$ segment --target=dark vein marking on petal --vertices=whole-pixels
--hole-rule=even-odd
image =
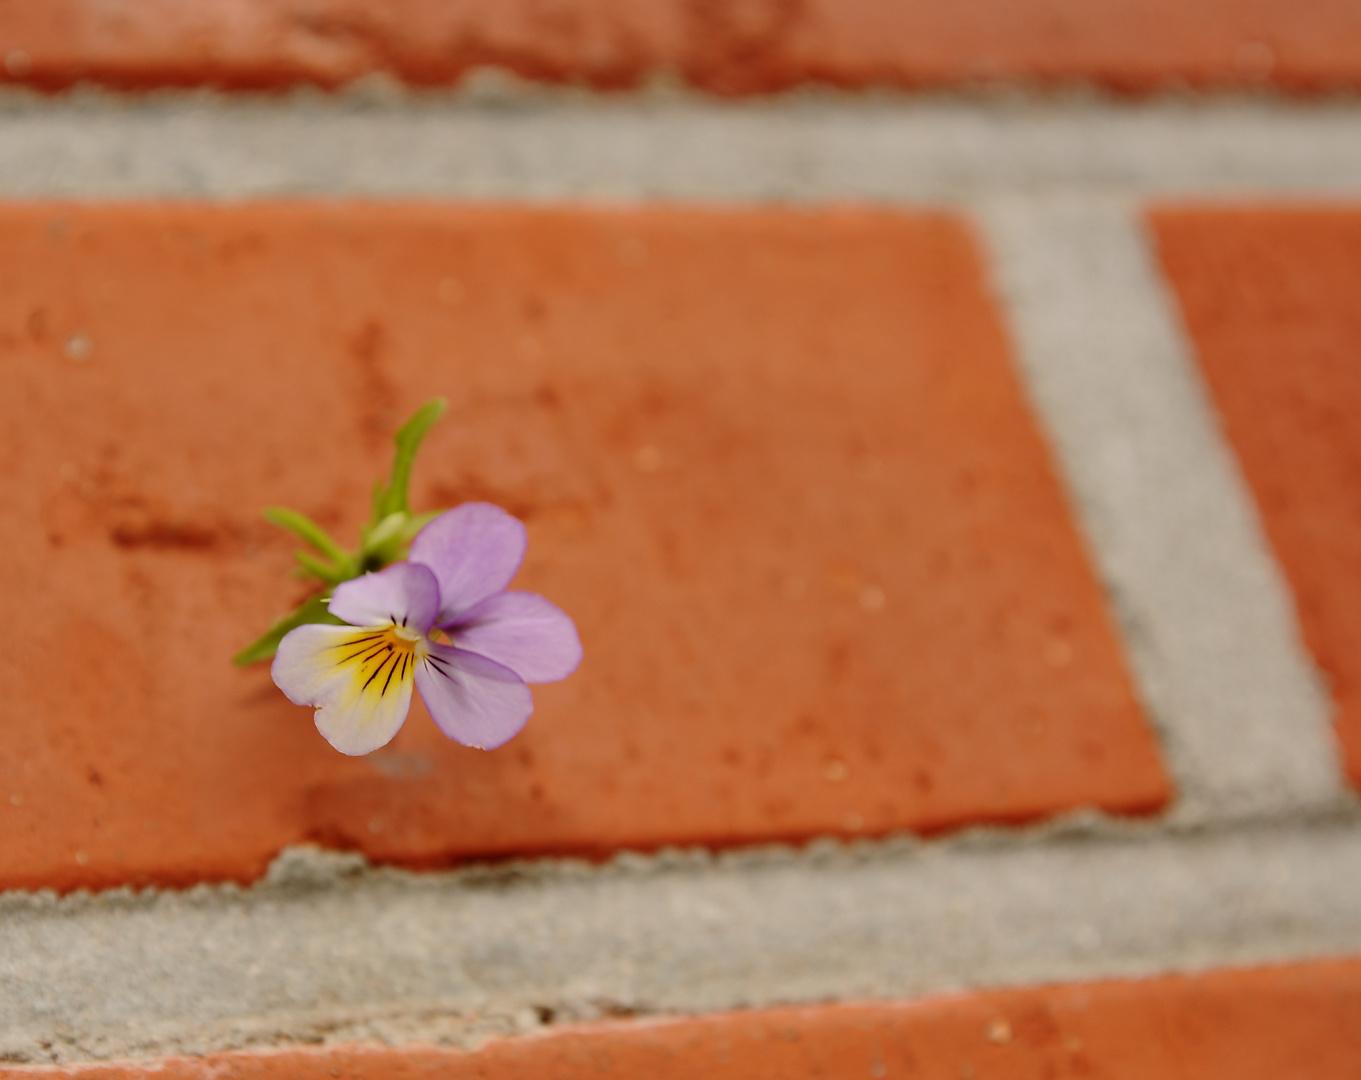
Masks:
[[[380,631],[380,632],[348,640],[329,647],[333,650],[346,649],[362,643],[368,641],[383,637],[386,631]]]
[[[398,664],[395,660],[385,680],[381,693],[385,696],[391,682],[393,674],[395,674],[398,668]]]
[[[389,648],[389,655],[383,658],[361,688],[361,694],[370,685],[383,670],[389,660],[394,659]]]
[[[434,664],[441,673],[447,674],[446,668],[450,666],[448,660],[432,655],[427,658],[430,663]]]
[[[379,640],[361,645],[355,652],[351,654],[351,658],[357,656],[372,652],[382,648],[387,643],[385,638]]]
[[[346,657],[342,657],[339,662],[343,664],[358,659],[361,667],[371,658],[384,648],[384,642],[379,642],[378,644],[366,647]],[[387,648],[392,648],[389,644]]]

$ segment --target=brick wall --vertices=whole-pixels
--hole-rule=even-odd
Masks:
[[[1352,1076],[1357,1070],[1361,745],[1352,608],[1361,550],[1355,360],[1361,344],[1361,113],[1348,96],[1361,64],[1361,20],[1345,4],[1073,5],[699,4],[111,5],[0,3],[0,373],[0,593],[10,614],[0,629],[0,1076],[1149,1076]],[[435,394],[451,403],[416,469],[417,507],[492,500],[527,522],[530,554],[517,580],[574,615],[586,658],[570,680],[539,688],[526,732],[492,753],[446,741],[419,705],[395,741],[365,758],[339,756],[259,668],[232,668],[231,654],[302,592],[287,576],[292,544],[258,517],[264,505],[294,505],[351,541],[400,420]]]

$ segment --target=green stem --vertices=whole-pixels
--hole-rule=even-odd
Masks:
[[[392,514],[409,512],[408,491],[411,472],[416,454],[425,435],[447,407],[446,399],[436,398],[425,403],[394,435],[396,450],[389,482],[375,505],[373,523],[377,524]]]

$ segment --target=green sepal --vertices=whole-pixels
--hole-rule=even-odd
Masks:
[[[279,619],[259,638],[233,657],[233,663],[242,666],[270,659],[274,656],[281,640],[291,630],[306,624],[319,624],[342,625],[342,620],[330,614],[325,602],[329,596],[328,592],[317,594],[305,601],[291,613]]]
[[[447,407],[446,399],[436,398],[427,402],[395,433],[394,440],[396,450],[389,482],[374,499],[373,522],[375,526],[395,513],[409,513],[408,492],[410,478],[415,456],[425,435]]]
[[[370,532],[367,539],[367,543],[370,550],[374,550],[387,544],[394,539],[400,537],[406,523],[409,519],[409,514],[403,511],[390,514],[379,522]]]
[[[444,509],[440,509],[409,516],[406,521],[400,533],[400,539],[403,547],[409,546],[419,532],[429,523],[446,512]]]

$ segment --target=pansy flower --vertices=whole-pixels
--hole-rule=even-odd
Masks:
[[[303,624],[281,640],[272,667],[273,680],[293,703],[316,708],[315,722],[322,735],[341,753],[360,756],[383,746],[395,736],[408,714],[414,685],[437,726],[451,739],[468,746],[492,750],[522,730],[534,707],[528,685],[565,679],[578,665],[583,651],[572,619],[540,595],[505,589],[523,561],[528,538],[523,524],[496,505],[467,502],[428,523],[412,541],[408,560],[337,585],[329,603],[329,612],[350,626]]]

